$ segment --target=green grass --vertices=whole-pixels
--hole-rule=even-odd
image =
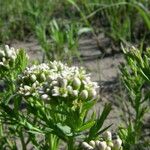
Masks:
[[[27,1],[23,0],[13,0],[10,2],[9,0],[5,0],[0,2],[1,7],[0,20],[0,41],[3,42],[12,38],[16,38],[21,39],[25,38],[25,36],[29,34],[36,35],[36,25],[44,25],[48,30],[49,26],[49,22],[54,18],[63,20],[58,23],[61,24],[65,22],[65,20],[81,22],[85,26],[85,19],[90,22],[93,18],[94,19],[90,25],[98,28],[102,26],[104,28],[104,32],[108,32],[116,40],[121,39],[130,40],[137,37],[133,37],[134,32],[136,28],[140,29],[142,27],[137,27],[137,23],[138,25],[142,24],[144,29],[149,32],[150,26],[150,17],[149,12],[150,2],[146,2],[142,0],[132,0],[128,2],[127,0],[96,0],[92,1],[88,0],[69,0],[73,2],[71,4],[68,0],[55,0],[57,1],[49,0],[36,0],[32,1],[32,0]],[[97,26],[94,20],[99,20],[100,22],[102,17],[105,25]],[[85,17],[83,22],[83,16]],[[76,5],[71,5],[76,3]]]

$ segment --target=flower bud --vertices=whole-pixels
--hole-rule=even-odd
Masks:
[[[88,94],[87,90],[83,90],[80,94],[81,101],[82,100],[86,100],[88,98]]]
[[[66,87],[68,82],[66,79],[61,79],[60,82],[60,86],[62,87]]]
[[[13,61],[17,58],[15,57],[17,56],[13,55],[9,58]]]
[[[67,90],[69,94],[72,94],[73,89],[72,86],[67,86]]]
[[[24,89],[26,91],[28,91],[32,88],[30,86],[26,85],[25,84]]]
[[[8,45],[5,45],[5,50],[8,51],[10,50]]]
[[[105,150],[111,150],[111,147],[107,146]]]
[[[6,60],[6,58],[4,57],[2,57],[2,61],[5,62]]]
[[[46,92],[50,92],[50,88],[46,88]]]
[[[59,88],[57,87],[53,87],[55,88],[51,90],[53,91],[50,92],[52,92],[52,96],[60,96]]]
[[[47,80],[46,79],[45,74],[43,72],[40,76],[40,80],[43,81]]]
[[[82,142],[82,147],[86,149],[87,150],[93,150],[93,147],[86,142]]]
[[[6,51],[7,57],[10,58],[14,55],[13,54],[11,50],[7,50],[9,51]]]
[[[103,136],[105,140],[110,140],[108,141],[112,140],[112,135],[110,131],[106,131],[103,135]]]
[[[97,94],[95,89],[92,89],[88,91],[89,98],[91,99],[95,99]]]
[[[5,55],[4,51],[1,51],[0,49],[0,58],[4,57]]]
[[[46,94],[44,94],[40,97],[44,100],[48,99],[48,95]]]
[[[32,88],[36,88],[37,84],[35,82],[32,84]]]
[[[94,149],[96,145],[95,142],[95,141],[91,140],[89,143]]]
[[[101,140],[98,145],[99,150],[105,150],[107,146],[106,142],[104,141],[101,142]]]
[[[58,86],[58,81],[55,81],[55,80],[51,82],[51,86]]]
[[[74,86],[74,89],[76,89],[80,88],[81,84],[81,83],[80,79],[76,77],[76,79],[75,77],[72,83],[73,88]]]
[[[0,62],[0,65],[3,66],[4,66],[4,63],[2,62]]]
[[[32,95],[30,94],[32,93],[28,92],[23,95],[27,96]]]
[[[119,150],[120,149],[122,144],[122,140],[119,138],[113,141],[114,146],[112,147],[116,149],[114,150]]]
[[[31,81],[34,82],[36,81],[36,75],[34,74],[33,73],[30,77]]]
[[[97,140],[95,142],[96,147],[99,148],[99,144],[100,142],[101,141]]]
[[[78,91],[77,90],[73,90],[72,92],[72,96],[75,97],[79,96],[78,95]]]
[[[112,141],[108,141],[107,144],[108,146],[113,147],[114,145]]]

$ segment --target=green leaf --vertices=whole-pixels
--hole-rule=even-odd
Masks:
[[[96,119],[94,127],[93,125],[89,132],[89,139],[96,138],[97,134],[103,125],[105,121],[111,110],[111,104],[105,104],[104,108],[100,116]]]
[[[17,73],[21,73],[26,67],[28,63],[28,58],[26,53],[24,49],[19,49],[19,51],[17,57],[15,61],[15,68],[17,71]]]
[[[97,137],[98,136],[104,132],[114,124],[112,124],[108,126],[103,129],[97,133]]]
[[[62,125],[61,123],[57,123],[56,126],[61,132],[67,136],[72,136],[71,128],[70,127],[66,125]]]
[[[93,121],[89,121],[85,123],[82,127],[78,128],[77,132],[85,131],[86,130],[92,127],[95,123],[95,121],[91,120]]]

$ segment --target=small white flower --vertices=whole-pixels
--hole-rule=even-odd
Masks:
[[[78,91],[77,90],[73,90],[72,92],[72,96],[75,97],[79,96],[78,95]]]
[[[44,94],[40,97],[45,100],[48,99],[49,96],[46,94]]]
[[[69,94],[72,94],[73,89],[72,86],[68,85],[70,86],[67,86],[67,90]]]
[[[107,143],[104,141],[101,142],[101,140],[98,145],[99,150],[105,150],[107,146]]]
[[[112,139],[112,135],[110,131],[106,131],[103,135],[104,139],[107,140],[111,141]]]
[[[54,81],[56,80],[52,81],[50,85],[53,86],[58,86],[58,84],[59,86],[58,81]]]
[[[51,90],[53,91],[50,92],[52,92],[52,96],[60,96],[59,87],[53,87],[55,88]]]
[[[108,146],[113,147],[114,145],[112,141],[108,141],[107,144]]]
[[[7,51],[9,51],[10,50],[8,45],[5,45],[6,52]]]
[[[40,80],[42,81],[46,81],[46,77],[44,73],[43,72],[40,76]]]
[[[50,88],[48,88],[47,87],[46,92],[50,92]]]
[[[94,140],[92,140],[88,143],[94,148],[95,148],[96,145]]]
[[[2,59],[2,62],[5,62],[6,60],[6,58],[4,56]]]
[[[81,84],[81,83],[80,79],[76,77],[76,79],[75,77],[72,83],[72,84],[74,88],[75,89],[76,89],[80,88]]]
[[[80,94],[80,98],[83,100],[86,100],[88,98],[88,94],[87,90],[83,90]]]
[[[37,84],[35,83],[33,83],[32,86],[32,88],[36,88]]]
[[[91,99],[95,99],[97,95],[96,90],[94,89],[90,89],[88,92],[89,98]]]
[[[112,147],[116,149],[114,150],[120,150],[122,144],[122,140],[119,138],[117,138],[117,139],[113,141],[114,146]]]
[[[60,84],[61,87],[66,87],[68,82],[67,79],[59,78],[58,79],[58,80]]]
[[[4,57],[5,55],[4,51],[0,50],[0,58]]]
[[[27,85],[24,86],[25,91],[30,91],[31,87]]]
[[[13,61],[17,58],[15,57],[17,56],[13,55],[9,58]]]
[[[29,92],[27,92],[23,95],[28,96],[32,94]]]
[[[111,150],[111,147],[107,146],[105,150]]]
[[[99,145],[100,141],[98,140],[95,141],[96,148],[100,149],[99,148]]]
[[[87,150],[93,150],[94,148],[86,142],[82,142],[82,147],[86,149]]]
[[[35,80],[37,79],[35,74],[32,74],[30,77],[31,81],[33,82],[37,81]]]
[[[4,66],[4,63],[2,62],[0,62],[0,65]]]

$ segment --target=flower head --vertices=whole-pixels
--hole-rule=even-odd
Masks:
[[[51,101],[56,101],[56,99],[61,99],[66,102],[68,102],[74,104],[73,101],[76,101],[78,104],[78,101],[82,102],[83,101],[96,99],[97,92],[96,91],[98,87],[96,83],[91,81],[91,80],[88,73],[87,75],[85,71],[83,68],[75,67],[76,66],[71,67],[67,66],[67,65],[60,62],[55,61],[48,64],[46,64],[34,65],[30,67],[26,68],[22,75],[19,76],[19,82],[20,86],[19,87],[21,91],[20,93],[26,92],[26,90],[23,90],[25,85],[32,87],[32,90],[28,90],[32,96],[33,92],[37,93],[41,99],[48,99]]]
[[[7,46],[9,45],[4,45],[6,46],[2,49],[0,49],[0,66],[4,66],[5,67],[10,68],[17,57],[18,54],[18,50],[17,50],[12,47]]]

